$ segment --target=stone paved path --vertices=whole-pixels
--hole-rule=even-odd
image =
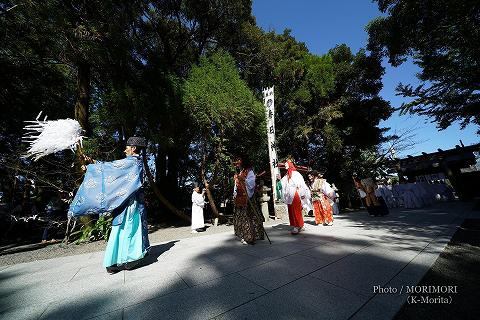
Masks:
[[[407,299],[405,292],[394,294],[379,294],[374,292],[374,286],[401,290],[404,286],[417,284],[436,259],[464,219],[478,215],[478,211],[471,211],[471,204],[453,202],[416,210],[394,209],[388,217],[373,218],[362,212],[338,215],[332,227],[314,226],[312,220],[306,217],[306,231],[297,236],[291,236],[286,222],[266,227],[273,244],[262,241],[253,246],[242,246],[230,232],[192,237],[153,244],[152,251],[141,268],[108,275],[102,267],[103,251],[0,267],[0,319],[232,319],[391,319]]]

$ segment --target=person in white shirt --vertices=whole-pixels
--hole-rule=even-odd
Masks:
[[[197,233],[199,229],[205,228],[203,210],[205,205],[205,201],[204,196],[206,190],[200,191],[199,185],[195,182],[192,197],[192,216],[191,223],[192,221],[191,227],[192,233]]]

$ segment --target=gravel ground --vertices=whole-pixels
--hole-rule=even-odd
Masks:
[[[95,242],[76,244],[72,243],[67,245],[61,244],[53,244],[33,250],[0,255],[0,266],[10,265],[65,256],[75,255],[93,252],[104,251],[107,243],[103,241],[97,241]],[[223,224],[215,227],[210,224],[206,224],[206,231],[193,234],[191,232],[190,226],[168,226],[156,227],[149,231],[149,239],[151,244],[155,244],[172,240],[194,237],[226,232],[233,232],[233,225],[227,225]],[[284,222],[278,219],[277,221],[270,221],[263,225],[270,225]]]

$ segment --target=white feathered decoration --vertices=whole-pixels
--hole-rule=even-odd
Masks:
[[[40,112],[35,121],[26,121],[26,123],[32,123],[23,128],[28,131],[23,137],[24,142],[31,144],[25,157],[33,157],[35,161],[44,156],[50,154],[67,149],[76,150],[78,145],[82,146],[83,130],[80,125],[76,120],[70,119],[48,120],[46,116],[43,121],[39,119],[42,113]]]

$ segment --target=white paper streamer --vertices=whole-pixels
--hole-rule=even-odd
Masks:
[[[30,146],[26,153],[26,157],[32,157],[35,161],[44,156],[50,154],[67,149],[76,150],[77,145],[82,145],[83,131],[80,125],[76,120],[70,119],[48,120],[46,116],[43,121],[38,119],[40,118],[42,112],[40,112],[35,121],[26,121],[26,123],[30,123],[23,128],[28,131],[23,137],[23,141],[30,144]]]

